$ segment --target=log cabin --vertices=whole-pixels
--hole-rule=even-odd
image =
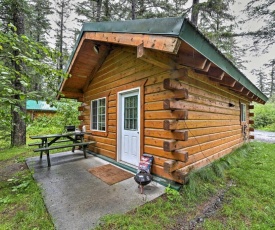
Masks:
[[[57,108],[53,106],[51,106],[45,101],[27,100],[26,103],[26,107],[27,113],[30,117],[32,121],[33,120],[38,117],[41,116],[46,116],[48,117],[53,116],[56,114],[57,110]]]
[[[154,156],[154,161],[152,167],[152,173],[162,178],[183,184],[187,175],[191,171],[205,166],[229,153],[254,137],[250,134],[253,122],[253,102],[264,104],[268,98],[190,22],[183,18],[161,18],[124,21],[88,23],[84,24],[66,69],[70,76],[61,83],[59,97],[76,99],[83,103],[79,108],[81,125],[86,127],[87,134],[85,138],[96,141],[96,145],[89,148],[91,152],[104,156],[108,159],[133,168],[137,167],[142,154],[147,153]]]

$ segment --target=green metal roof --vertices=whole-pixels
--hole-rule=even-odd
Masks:
[[[177,37],[184,41],[229,75],[244,86],[254,94],[261,99],[266,102],[268,100],[267,96],[262,93],[241,71],[236,68],[232,62],[228,59],[187,19],[183,18],[157,18],[153,19],[146,19],[123,21],[110,21],[102,22],[84,23],[74,49],[70,58],[67,67],[67,71],[71,62],[77,47],[82,37],[85,32],[108,32],[121,33],[144,34],[159,35]]]
[[[57,111],[57,108],[56,107],[52,107],[44,101],[27,100],[26,105],[26,109],[28,110],[45,111]]]

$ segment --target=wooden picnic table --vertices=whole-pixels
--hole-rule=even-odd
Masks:
[[[31,146],[37,145],[39,148],[32,150],[35,152],[40,152],[40,159],[42,159],[43,152],[45,152],[47,156],[48,167],[51,167],[49,152],[51,150],[63,148],[67,148],[72,147],[72,152],[74,152],[76,146],[83,148],[84,157],[87,158],[86,152],[86,148],[87,148],[89,144],[95,143],[94,141],[86,142],[84,142],[84,132],[68,132],[70,133],[56,134],[42,135],[34,136],[30,136],[31,139],[36,139],[40,140],[40,142],[28,144]],[[62,145],[53,145],[56,144],[61,143],[64,142],[69,142],[68,144]]]

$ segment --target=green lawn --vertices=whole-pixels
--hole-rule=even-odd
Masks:
[[[35,155],[29,147],[21,147],[19,148],[15,148],[3,150],[0,151],[0,224],[0,229],[6,230],[11,229],[54,229],[53,224],[44,204],[39,186],[35,182],[30,171],[26,167],[25,162],[25,158]]]
[[[167,194],[150,203],[136,209],[124,215],[110,215],[103,218],[103,223],[96,229],[179,229],[191,225],[198,229],[275,229],[275,183],[274,179],[275,171],[275,144],[252,142],[212,165],[190,175],[189,182],[180,192],[167,188]],[[25,166],[24,162],[25,158],[34,155],[31,149],[26,147],[8,149],[0,151],[0,229],[54,229],[51,219],[45,208],[39,186],[33,181],[31,173]]]

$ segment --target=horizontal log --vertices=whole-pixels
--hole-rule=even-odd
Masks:
[[[152,167],[152,173],[164,178],[183,184],[185,183],[184,177],[180,175],[183,175],[181,174],[176,175],[174,172],[170,173],[165,172],[163,167],[155,164],[153,164]]]
[[[188,78],[188,69],[186,68],[180,68],[182,69],[178,69],[171,72],[171,77],[175,79],[177,79],[184,80],[187,76]]]
[[[250,109],[254,109],[254,105],[249,105],[248,109],[249,108]]]
[[[219,79],[217,80],[222,80],[225,74],[221,69],[215,67],[211,67],[208,72],[207,75],[212,78]]]
[[[173,96],[172,98],[175,99],[188,99],[188,90],[186,89],[179,89],[177,90],[173,90],[174,95]]]
[[[254,113],[249,113],[249,117],[254,117]]]
[[[164,171],[168,173],[170,173],[176,170],[177,169],[178,161],[172,160],[167,160],[166,162],[165,160],[163,167],[164,167]]]
[[[137,58],[138,58],[144,61],[157,66],[164,69],[174,69],[177,65],[177,63],[171,59],[170,54],[167,54],[162,52],[156,51],[152,51],[143,47],[143,42],[142,44],[137,46]]]
[[[78,106],[78,111],[84,111],[84,107],[80,106],[79,108]]]
[[[254,124],[254,120],[249,120],[249,124]]]
[[[177,62],[181,65],[191,67],[195,69],[201,70],[204,69],[205,66],[207,62],[207,59],[199,53],[194,54],[193,52],[191,55],[186,53],[180,53],[179,58],[178,56]]]
[[[198,169],[207,165],[215,160],[220,158],[231,152],[233,150],[243,144],[241,143],[243,142],[235,141],[234,145],[232,145],[229,147],[225,147],[221,150],[213,153],[213,150],[208,151],[212,153],[211,155],[210,155],[199,153],[195,155],[193,155],[194,159],[191,160],[192,164],[190,164],[178,170],[187,173],[189,173],[191,170]],[[196,155],[200,155],[202,157],[196,157]]]
[[[173,131],[172,132],[172,133],[174,137],[175,140],[187,141],[188,139],[188,131],[186,130],[175,130]]]
[[[159,111],[146,111],[145,114],[145,119],[154,120],[173,119],[183,120],[184,118],[184,110],[174,110],[172,111],[168,110],[163,110]],[[186,117],[190,120],[235,120],[239,119],[239,114],[234,115],[218,114],[204,112],[188,111],[188,117]],[[115,118],[111,118],[109,119],[113,119]]]
[[[187,151],[186,151],[182,149],[178,149],[180,150],[176,150],[172,153],[176,155],[181,155],[181,161],[186,162],[188,161],[188,156],[189,156]]]
[[[249,131],[254,132],[254,128],[253,127],[249,127]]]
[[[179,171],[181,170],[177,170],[173,172],[172,171],[172,175],[174,179],[178,181],[182,181],[183,185],[184,184],[188,181],[186,179],[188,175],[188,174],[187,172]]]
[[[81,116],[78,116],[78,120],[84,120],[85,117],[83,115],[79,115]]]
[[[177,54],[179,46],[181,43],[180,39],[173,37],[166,37],[158,35],[136,34],[124,33],[120,33],[98,32],[86,32],[83,38],[84,39],[86,39],[111,43],[122,45],[137,46],[143,43],[144,47],[147,48],[158,50],[165,52]]]
[[[249,135],[249,139],[254,139],[254,135]]]
[[[178,101],[171,99],[167,99],[163,101],[163,109],[168,109],[172,110],[181,109],[185,109],[185,106],[182,101]]]
[[[185,89],[185,87],[183,83],[178,80],[174,79],[166,78],[168,79],[164,79],[163,84],[163,88],[167,90],[176,90]]]
[[[163,143],[163,150],[167,152],[171,152],[176,150],[176,142],[178,141],[174,140],[165,140]]]
[[[163,123],[163,129],[166,130],[176,130],[175,124],[176,126],[177,122],[176,120],[164,120]]]

